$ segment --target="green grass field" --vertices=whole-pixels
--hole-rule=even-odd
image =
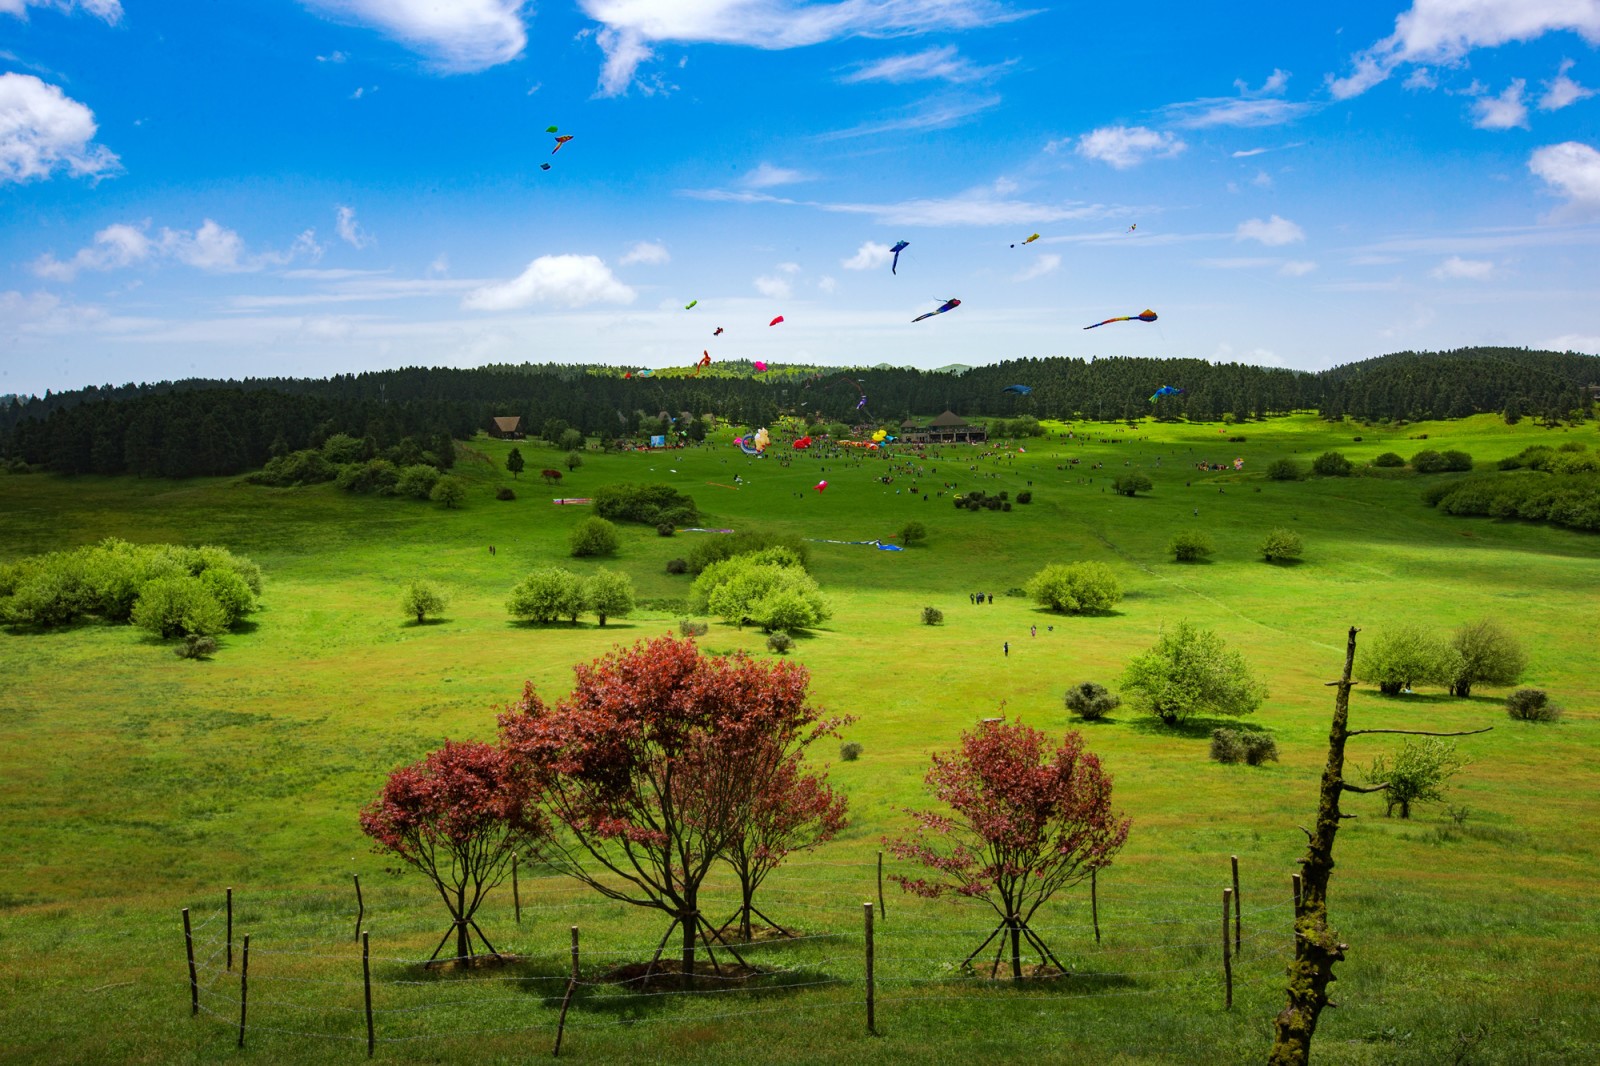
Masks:
[[[528,871],[520,927],[502,889],[479,918],[498,946],[529,958],[511,970],[433,978],[407,962],[430,951],[446,920],[416,874],[387,874],[355,823],[387,772],[452,738],[492,738],[495,714],[530,679],[548,699],[566,692],[572,664],[676,627],[676,612],[646,609],[606,626],[527,628],[507,618],[505,594],[534,565],[625,568],[645,599],[682,598],[690,580],[664,570],[705,534],[626,527],[621,552],[602,563],[566,558],[566,532],[589,511],[550,503],[619,480],[663,480],[695,496],[711,527],[759,527],[833,540],[886,539],[912,518],[928,524],[927,544],[901,552],[815,543],[812,569],[836,608],[832,622],[797,643],[818,704],[855,715],[861,759],[832,765],[854,822],[843,838],[773,874],[767,902],[812,939],[757,950],[785,974],[759,990],[641,998],[586,985],[575,1002],[562,1054],[582,1062],[1238,1062],[1264,1059],[1289,951],[1290,876],[1312,816],[1346,627],[1418,622],[1444,630],[1486,614],[1512,625],[1532,651],[1527,683],[1548,689],[1568,714],[1553,727],[1509,721],[1496,689],[1460,701],[1435,690],[1397,700],[1357,690],[1353,726],[1495,731],[1459,742],[1475,761],[1454,780],[1461,825],[1433,806],[1408,822],[1385,819],[1377,797],[1352,797],[1329,899],[1334,925],[1351,947],[1315,1045],[1320,1063],[1577,1062],[1600,1060],[1596,823],[1600,800],[1596,619],[1600,538],[1531,524],[1446,517],[1418,501],[1430,478],[1399,476],[1269,482],[1260,473],[1273,458],[1460,447],[1485,466],[1534,442],[1599,441],[1591,427],[1551,431],[1485,417],[1385,430],[1292,417],[1227,429],[1201,425],[1078,424],[1083,439],[1023,441],[1026,453],[944,445],[927,456],[749,459],[725,443],[669,452],[589,456],[557,489],[505,473],[506,442],[465,444],[456,470],[472,487],[465,508],[234,483],[20,476],[0,479],[0,560],[114,537],[224,545],[264,567],[262,607],[210,662],[187,662],[128,626],[0,636],[0,827],[14,857],[0,886],[1,1058],[19,1062],[188,1062],[234,1056],[237,981],[214,960],[224,886],[239,894],[238,931],[252,936],[250,1060],[357,1061],[364,1053],[351,872],[361,874],[375,963],[380,1058],[506,1063],[548,1054],[572,924],[582,927],[586,976],[650,955],[663,923]],[[1214,628],[1243,652],[1272,694],[1250,722],[1276,736],[1282,762],[1252,769],[1207,760],[1208,721],[1175,733],[1124,708],[1084,730],[1134,823],[1127,847],[1099,885],[1103,943],[1095,945],[1084,891],[1062,897],[1043,926],[1083,976],[1019,990],[952,971],[989,930],[978,910],[890,895],[878,932],[880,1037],[864,1032],[861,903],[874,897],[878,843],[920,802],[927,760],[980,718],[1000,713],[1058,733],[1069,726],[1061,691],[1076,680],[1114,681],[1128,659],[1181,619]],[[1111,615],[1054,617],[1009,594],[1044,564],[1082,559],[1111,563],[1128,593]],[[1222,1011],[1219,905],[1231,854],[1240,858],[1246,939],[1231,1012]],[[400,582],[420,574],[446,586],[454,599],[442,623],[409,625],[397,606]],[[179,907],[200,922],[206,1015],[190,1019]],[[943,483],[1036,495],[1009,513],[955,510]],[[1275,525],[1302,532],[1306,559],[1291,568],[1261,563],[1254,546]],[[1219,549],[1209,564],[1175,564],[1163,551],[1174,529],[1205,528]],[[714,624],[703,648],[766,655],[762,633]],[[1109,492],[1111,477],[1137,466],[1156,486],[1133,500]],[[1351,743],[1357,763],[1395,745],[1370,736]],[[529,472],[562,456],[526,441]],[[1193,464],[1238,457],[1243,471],[1198,472]],[[920,625],[922,606],[942,608],[943,626]]]

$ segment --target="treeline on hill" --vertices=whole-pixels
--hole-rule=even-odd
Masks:
[[[369,453],[382,454],[412,438],[421,450],[440,453],[442,437],[469,438],[496,416],[520,415],[529,434],[558,419],[587,436],[608,439],[662,431],[662,418],[711,413],[736,424],[767,425],[789,411],[823,422],[857,422],[862,392],[874,422],[892,423],[949,409],[962,416],[1116,419],[1146,416],[1203,420],[1258,418],[1305,409],[1368,420],[1446,418],[1493,410],[1512,420],[1526,416],[1565,418],[1588,407],[1582,386],[1600,382],[1600,357],[1513,349],[1466,349],[1447,353],[1399,353],[1318,373],[1181,359],[1027,359],[974,368],[962,374],[881,367],[866,369],[789,368],[754,376],[744,364],[724,364],[700,376],[669,370],[629,378],[616,369],[563,366],[402,369],[324,379],[250,379],[242,383],[196,380],[145,386],[93,388],[0,404],[0,457],[11,466],[43,467],[59,472],[175,477],[234,474],[263,467],[270,459],[313,448],[339,433],[369,443]],[[1151,404],[1149,396],[1164,383],[1186,391]],[[1027,396],[1002,390],[1015,383],[1032,388]]]

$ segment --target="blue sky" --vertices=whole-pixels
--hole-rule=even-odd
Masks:
[[[926,366],[1048,356],[1184,356],[1314,369],[1396,350],[1495,344],[1600,350],[1600,0],[1421,0],[1328,5],[1269,3],[1120,5],[963,0],[453,0],[238,0],[223,5],[147,0],[0,0],[0,394],[186,376],[315,375],[407,365],[564,362],[663,367],[712,358]],[[1160,319],[1082,332],[1083,325],[1151,307]],[[962,307],[914,326],[910,320],[952,296]],[[548,124],[575,138],[552,156]],[[886,248],[911,242],[891,276]]]

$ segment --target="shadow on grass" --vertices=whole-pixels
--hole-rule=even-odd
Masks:
[[[1180,737],[1191,739],[1208,739],[1216,728],[1229,728],[1241,733],[1271,733],[1267,728],[1237,718],[1192,716],[1180,722],[1169,724],[1153,716],[1143,716],[1132,722],[1132,728],[1141,734]]]
[[[608,1016],[622,1022],[681,1009],[684,990],[678,974],[678,959],[664,957],[654,967],[648,986],[643,986],[644,961],[621,967],[603,976],[587,975],[573,993],[572,1010],[596,1016]],[[805,969],[765,972],[759,967],[741,968],[723,953],[718,952],[722,964],[715,973],[702,952],[698,953],[693,993],[702,996],[716,994],[720,1002],[747,1003],[768,1000],[840,979],[821,970]],[[529,989],[550,1004],[558,1006],[565,989],[555,995],[553,1004],[545,982]]]
[[[1293,569],[1304,565],[1304,560],[1299,558],[1267,558],[1262,561],[1267,565],[1283,569]]]
[[[401,625],[401,629],[413,629],[440,625],[448,623],[451,619],[444,617],[436,617],[432,618],[426,618],[420,621],[413,619],[405,621]]]

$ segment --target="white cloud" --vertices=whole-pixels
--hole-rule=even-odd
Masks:
[[[428,276],[438,277],[448,274],[450,267],[448,254],[440,252],[430,263],[427,269]]]
[[[1241,223],[1236,229],[1235,241],[1253,240],[1267,246],[1275,247],[1303,241],[1306,237],[1303,229],[1293,222],[1274,214],[1267,220],[1251,219]]]
[[[317,62],[322,63],[332,63],[336,64],[343,63],[347,60],[348,56],[344,52],[335,50],[328,55],[318,55],[315,57]]]
[[[998,95],[981,97],[954,96],[922,101],[915,109],[897,111],[895,117],[865,123],[820,135],[819,140],[830,140],[879,135],[893,132],[931,130],[949,128],[998,105],[1002,100]]]
[[[121,169],[118,157],[104,146],[91,143],[98,129],[90,108],[66,96],[61,89],[31,75],[8,72],[0,75],[0,185],[47,178],[56,170],[64,169],[73,176],[104,177]]]
[[[1559,110],[1594,95],[1597,91],[1580,85],[1566,75],[1575,63],[1569,59],[1563,61],[1555,78],[1545,83],[1546,88],[1538,103],[1539,110],[1550,111]]]
[[[1465,279],[1470,280],[1485,280],[1491,277],[1493,270],[1493,262],[1488,260],[1472,260],[1452,255],[1430,271],[1430,276],[1439,280]]]
[[[1434,73],[1428,67],[1416,67],[1401,84],[1403,88],[1409,91],[1430,91],[1438,87],[1438,82]]]
[[[619,259],[619,265],[626,266],[638,264],[653,265],[663,265],[670,261],[670,254],[664,244],[641,241],[636,243]]]
[[[744,175],[740,182],[745,187],[758,189],[767,188],[809,180],[809,176],[798,170],[773,166],[766,162],[762,162],[756,168]]]
[[[1258,170],[1257,174],[1251,180],[1251,184],[1261,188],[1273,188],[1273,180],[1269,174],[1263,170]]]
[[[113,25],[119,22],[123,13],[119,0],[0,0],[0,14],[7,14],[26,19],[29,7],[54,10],[66,13],[81,9]]]
[[[800,273],[802,268],[799,264],[792,262],[786,262],[778,264],[777,268],[780,272],[791,275]]]
[[[1234,81],[1239,97],[1210,97],[1169,105],[1162,110],[1171,122],[1178,127],[1195,129],[1219,127],[1262,127],[1288,123],[1317,109],[1312,104],[1292,102],[1278,98],[1287,86],[1289,73],[1276,68],[1259,89],[1252,90],[1242,79]]]
[[[780,300],[787,299],[792,295],[792,287],[789,281],[781,277],[769,275],[763,275],[755,278],[753,283],[758,292],[770,299]]]
[[[1347,77],[1330,79],[1329,88],[1335,99],[1351,99],[1385,80],[1402,64],[1451,65],[1476,48],[1496,47],[1514,41],[1530,41],[1551,32],[1573,31],[1591,44],[1600,44],[1600,3],[1595,0],[1414,0],[1411,8],[1397,16],[1394,33],[1352,57],[1354,69]]]
[[[952,83],[964,83],[985,80],[994,76],[1010,64],[980,66],[960,56],[955,46],[948,45],[919,52],[887,57],[859,66],[841,79],[844,83],[857,83],[870,81],[883,81],[896,84],[924,80],[941,80]]]
[[[1039,255],[1033,264],[1013,277],[1012,281],[1019,282],[1030,281],[1054,272],[1059,269],[1063,258],[1058,254],[1047,253]]]
[[[1079,137],[1075,150],[1080,155],[1105,162],[1116,169],[1127,169],[1152,158],[1171,158],[1183,152],[1188,146],[1172,134],[1143,127],[1110,126],[1096,129]]]
[[[1569,201],[1554,214],[1558,220],[1586,220],[1600,217],[1600,152],[1585,144],[1570,141],[1540,148],[1533,152],[1528,163],[1529,169]]]
[[[840,261],[840,265],[846,269],[855,270],[866,270],[877,269],[890,264],[893,258],[890,245],[868,241],[862,244],[854,256]]]
[[[565,254],[538,257],[517,277],[508,281],[488,284],[468,294],[463,301],[463,306],[471,310],[499,311],[519,309],[534,303],[548,303],[573,308],[595,303],[631,304],[636,296],[634,290],[619,281],[601,259],[595,256]]]
[[[1231,158],[1239,159],[1248,158],[1274,151],[1287,150],[1304,146],[1308,142],[1294,142],[1277,146],[1260,147],[1235,151],[1231,153]]]
[[[881,224],[898,226],[1019,225],[1101,218],[1125,212],[1098,204],[1073,203],[1047,204],[1011,199],[1001,190],[1013,187],[1003,180],[992,186],[981,186],[950,197],[908,200],[891,203],[826,202],[796,200],[755,191],[713,189],[684,191],[684,195],[717,202],[760,203],[807,207],[833,213],[871,215]]]
[[[828,275],[822,275],[817,282],[817,286],[822,292],[829,293],[833,293],[837,287],[837,283],[836,279]]]
[[[1538,346],[1544,350],[1559,351],[1568,351],[1586,353],[1600,354],[1600,335],[1588,335],[1567,333],[1551,339]]]
[[[46,253],[32,264],[32,271],[39,276],[59,281],[70,281],[82,270],[102,271],[128,266],[147,259],[153,250],[152,242],[140,228],[120,223],[106,227],[95,234],[93,245],[79,250],[70,260],[63,262]]]
[[[355,217],[355,210],[345,205],[338,205],[337,211],[336,229],[339,237],[354,248],[362,249],[375,243],[375,239],[360,226]]]
[[[982,27],[1025,17],[1032,12],[1014,12],[995,0],[844,0],[818,4],[803,0],[579,0],[583,12],[602,25],[596,38],[606,58],[600,79],[600,94],[614,96],[626,91],[640,64],[654,57],[651,44],[663,42],[726,44],[780,51],[850,37],[885,38]]]
[[[107,271],[159,259],[170,259],[209,273],[251,272],[303,258],[315,261],[323,254],[312,229],[300,233],[286,251],[249,254],[239,233],[206,218],[200,228],[192,232],[164,227],[155,238],[147,235],[148,221],[137,226],[122,223],[110,225],[95,234],[93,243],[63,262],[47,252],[30,266],[35,274],[54,280],[69,281],[85,270]]]
[[[433,0],[304,0],[307,6],[335,20],[370,27],[426,57],[435,69],[445,73],[480,71],[519,57],[528,40],[522,14],[527,0],[450,0],[446,4]]]
[[[1500,95],[1492,97],[1484,97],[1474,102],[1472,109],[1474,117],[1473,125],[1478,129],[1501,130],[1513,128],[1527,128],[1527,108],[1523,98],[1526,83],[1524,79],[1514,79]]]
[[[1318,265],[1315,261],[1290,260],[1283,263],[1279,268],[1278,274],[1288,277],[1302,277],[1316,270]]]

